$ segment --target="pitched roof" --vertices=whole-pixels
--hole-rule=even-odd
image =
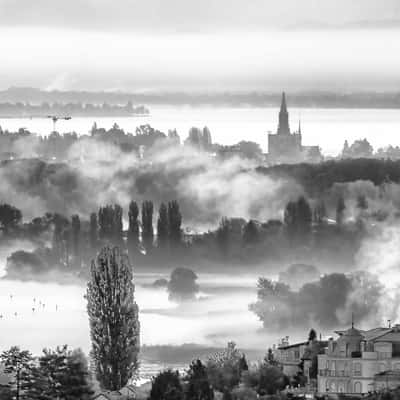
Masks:
[[[371,340],[375,340],[383,335],[392,331],[392,328],[388,328],[378,327],[368,330],[358,330],[364,338],[364,340],[370,341]],[[339,335],[339,336],[343,336],[349,330],[336,330],[335,333]]]
[[[400,342],[400,332],[391,330],[391,331],[382,335],[375,339],[376,342]]]
[[[95,395],[92,399],[93,400],[102,400],[103,398],[107,400],[121,400],[122,398],[122,394],[118,391],[115,391],[111,392],[102,392]]]
[[[281,346],[278,347],[279,350],[284,350],[292,348],[299,347],[303,345],[307,345],[308,343],[308,341],[304,342],[302,342],[294,344],[289,345]]]

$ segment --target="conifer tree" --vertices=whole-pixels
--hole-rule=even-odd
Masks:
[[[3,352],[0,356],[0,360],[4,367],[4,372],[12,377],[8,385],[16,399],[17,400],[23,399],[21,395],[26,388],[26,385],[29,380],[30,371],[33,366],[33,358],[30,352],[26,350],[20,350],[20,348],[16,346],[12,346],[9,350]]]
[[[102,388],[109,390],[117,390],[125,386],[135,374],[138,368],[139,334],[138,308],[134,300],[134,290],[132,268],[126,255],[122,254],[118,247],[112,247],[107,246],[102,249],[96,259],[92,262],[90,279],[87,289],[87,304],[90,326],[90,333],[92,344],[92,351],[91,355],[95,366],[96,376]]]

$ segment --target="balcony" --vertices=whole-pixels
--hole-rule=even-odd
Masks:
[[[350,377],[350,373],[349,371],[339,370],[332,370],[322,369],[324,370],[319,370],[319,376],[330,377]]]

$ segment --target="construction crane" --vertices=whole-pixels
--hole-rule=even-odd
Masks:
[[[57,131],[56,130],[56,122],[59,120],[71,120],[72,117],[71,116],[67,116],[63,117],[52,115],[48,115],[47,118],[51,119],[53,122],[53,132]]]

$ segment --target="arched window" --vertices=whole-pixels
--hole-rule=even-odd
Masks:
[[[386,369],[386,365],[384,363],[380,363],[382,364],[379,364],[379,372],[384,372]]]
[[[354,393],[361,393],[362,391],[362,387],[361,382],[355,382],[354,385]]]
[[[331,381],[330,386],[330,392],[336,393],[337,389],[336,388],[336,383],[335,381]]]

